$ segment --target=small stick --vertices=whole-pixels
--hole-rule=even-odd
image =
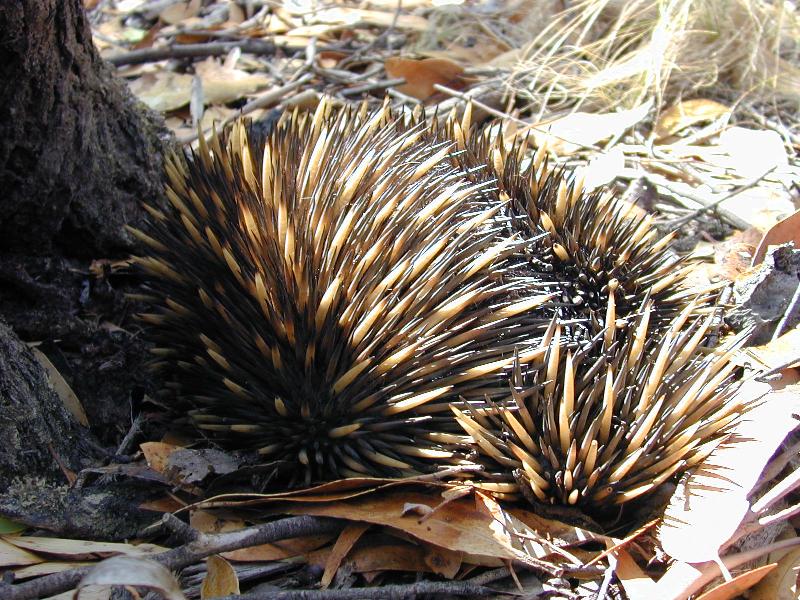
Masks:
[[[750,180],[739,186],[733,191],[709,203],[706,199],[681,193],[681,195],[685,196],[704,205],[700,208],[685,216],[671,222],[670,225],[676,228],[681,226],[697,218],[704,213],[716,210],[719,205],[742,192],[756,185],[777,167],[773,166],[762,174]],[[724,215],[719,211],[721,215],[732,225],[743,230],[749,228],[749,223],[726,211]],[[674,193],[678,193],[673,190],[669,190]]]
[[[220,42],[201,44],[172,45],[163,47],[141,49],[115,54],[106,58],[106,61],[116,66],[133,65],[169,59],[226,55],[232,49],[239,48],[244,52],[259,55],[266,55],[270,56],[275,53],[276,47],[272,42],[251,39],[231,42]]]
[[[148,558],[172,570],[176,570],[194,563],[211,555],[291,538],[339,531],[342,527],[341,522],[334,519],[306,516],[297,516],[283,519],[236,531],[213,534],[198,534],[196,538],[186,544],[149,557]],[[73,589],[93,567],[87,566],[48,575],[35,579],[17,584],[0,583],[0,597],[4,600],[33,600],[58,594]]]

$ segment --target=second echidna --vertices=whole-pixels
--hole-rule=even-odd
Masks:
[[[648,218],[634,216],[627,205],[600,192],[586,193],[560,171],[551,172],[540,155],[530,160],[524,139],[507,147],[500,136],[487,136],[474,145],[473,153],[485,156],[502,192],[511,199],[512,227],[523,235],[543,228],[550,235],[530,246],[530,270],[560,290],[554,323],[541,342],[545,354],[514,375],[507,398],[452,407],[458,421],[471,437],[486,469],[501,481],[517,480],[518,486],[500,486],[507,491],[517,489],[536,503],[576,505],[591,513],[637,498],[702,460],[717,445],[730,425],[746,407],[733,397],[735,366],[728,361],[740,339],[715,349],[705,347],[716,318],[714,289],[693,293],[685,281],[689,268],[667,250],[671,236],[660,236]]]
[[[449,402],[500,397],[506,390],[504,375],[514,361],[530,362],[545,351],[537,345],[545,322],[531,315],[552,297],[508,277],[520,240],[498,235],[500,204],[492,180],[478,176],[455,155],[453,142],[421,123],[401,121],[386,108],[377,112],[335,108],[323,101],[314,114],[286,113],[263,144],[253,145],[241,121],[189,154],[167,162],[169,211],[148,208],[153,224],[147,233],[136,232],[152,252],[138,260],[159,310],[144,317],[152,326],[156,354],[175,371],[180,395],[195,425],[210,438],[228,447],[253,450],[285,466],[291,480],[302,483],[356,475],[398,475],[430,470],[454,457],[450,447],[464,439],[450,413]]]

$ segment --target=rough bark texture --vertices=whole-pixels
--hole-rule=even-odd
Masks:
[[[33,476],[55,483],[66,483],[67,479],[62,468],[76,471],[88,465],[95,457],[89,441],[88,431],[80,426],[67,410],[48,382],[46,374],[29,349],[6,325],[0,322],[0,489],[7,490],[13,481]]]
[[[123,296],[125,291],[136,291],[130,277],[107,261],[88,261],[54,256],[50,257],[7,255],[0,258],[0,315],[24,341],[38,341],[40,350],[46,354],[81,400],[95,434],[101,443],[113,448],[129,429],[133,415],[147,387],[149,374],[143,368],[144,361],[148,359],[147,348],[139,333],[140,327],[132,316],[138,309]]]
[[[0,515],[36,529],[45,529],[58,535],[113,540],[128,538],[156,519],[154,514],[138,507],[145,501],[163,495],[163,486],[148,473],[137,479],[136,467],[102,468],[87,477],[93,485],[79,486],[70,485],[69,473],[76,474],[87,468],[102,466],[102,457],[95,437],[68,412],[63,402],[53,389],[43,368],[26,344],[21,341],[8,326],[0,321]],[[97,479],[97,475],[122,475],[121,480]]]
[[[137,225],[142,217],[141,201],[160,199],[166,134],[159,120],[136,101],[95,51],[81,0],[18,0],[0,2],[0,319],[12,327],[0,327],[0,491],[0,513],[22,518],[27,506],[32,519],[45,522],[47,508],[30,499],[25,490],[56,490],[68,482],[61,467],[72,470],[101,465],[102,447],[111,454],[129,427],[148,383],[143,367],[147,349],[131,316],[137,309],[123,295],[136,287],[121,262],[136,247],[123,225]],[[75,425],[45,379],[40,366],[19,340],[35,341],[75,391],[88,416],[91,432]],[[77,530],[102,520],[100,503],[96,512],[79,525],[66,523],[61,515],[50,512],[53,523]],[[66,516],[76,504],[71,490],[59,495]]]
[[[18,0],[0,3],[0,201],[0,250],[31,254],[48,254],[55,249],[66,256],[87,257],[118,255],[131,249],[132,239],[122,226],[126,223],[137,223],[141,217],[140,201],[160,195],[162,164],[162,146],[157,135],[160,126],[110,73],[109,67],[99,58],[93,46],[87,21],[80,0]]]

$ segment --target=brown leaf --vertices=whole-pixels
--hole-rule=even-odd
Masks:
[[[201,600],[208,600],[214,598],[232,595],[238,595],[240,591],[239,581],[235,571],[229,562],[217,555],[213,555],[206,558],[207,572],[202,584],[200,592]]]
[[[400,541],[390,543],[371,540],[363,540],[359,546],[351,551],[346,559],[342,561],[340,568],[345,568],[353,572],[360,573],[391,570],[393,571],[418,572],[430,571],[424,560],[424,552],[421,547]],[[331,552],[331,548],[326,548],[307,555],[308,563],[320,566],[326,565]]]
[[[406,83],[397,87],[400,92],[424,101],[436,92],[434,85],[437,84],[456,89],[463,87],[463,68],[451,60],[435,58],[431,58],[419,60],[396,57],[389,57],[384,64],[387,75],[392,78],[404,78]]]
[[[97,562],[81,561],[49,561],[14,569],[15,579],[21,580],[65,571],[86,566],[94,566]]]
[[[167,600],[185,600],[178,581],[174,575],[164,566],[154,561],[137,557],[125,556],[115,556],[99,563],[81,580],[76,589],[79,590],[85,586],[106,585],[128,585],[138,587],[144,587],[156,590]]]
[[[592,147],[599,142],[620,134],[637,124],[648,115],[652,102],[646,102],[634,108],[611,113],[594,113],[576,112],[546,123],[538,123],[532,131],[534,140],[537,147],[545,147],[549,150],[561,156],[572,154],[586,147]]]
[[[794,600],[797,596],[798,565],[800,565],[800,548],[783,555],[777,562],[776,568],[768,573],[764,578],[752,588],[748,595],[748,600]]]
[[[71,387],[58,370],[52,363],[47,356],[36,347],[31,347],[32,352],[41,365],[44,367],[48,380],[64,406],[77,421],[85,427],[89,427],[89,420],[83,408],[80,400]]]
[[[122,554],[130,556],[143,556],[164,552],[166,548],[147,543],[135,545],[131,544],[55,538],[27,536],[2,536],[3,540],[16,547],[31,551],[75,560],[96,558],[96,555],[105,555]]]
[[[400,14],[395,18],[394,10],[390,11],[369,10],[350,7],[333,7],[315,11],[306,17],[307,21],[311,24],[321,23],[325,24],[345,26],[349,29],[353,29],[373,26],[385,28],[393,27],[399,30],[427,31],[429,24],[428,20],[418,15]]]
[[[154,73],[145,73],[140,77],[130,82],[129,87],[134,94],[151,109],[161,112],[165,112],[177,109],[189,103],[191,95],[192,75],[163,71]]]
[[[403,514],[403,507],[407,504],[425,504],[432,506],[439,504],[439,494],[394,490],[389,494],[354,498],[336,503],[289,505],[284,511],[291,514],[305,514],[334,517],[389,526],[407,533],[418,539],[439,545],[453,551],[463,552],[476,557],[489,557],[502,559],[527,560],[527,554],[513,547],[509,540],[509,534],[502,531],[502,526],[488,514],[476,510],[473,502],[467,498],[444,505],[422,523],[417,517]]]
[[[424,560],[432,572],[442,576],[448,579],[453,579],[458,573],[461,567],[463,555],[461,552],[452,551],[437,545],[426,543],[422,543],[425,550]]]
[[[261,73],[250,73],[238,69],[226,67],[213,57],[209,58],[195,65],[195,70],[198,76],[202,79],[204,99],[207,104],[223,104],[237,100],[270,84],[270,78]]]
[[[316,549],[334,539],[335,535],[321,535],[287,539],[271,544],[265,544],[231,551],[221,554],[224,558],[236,561],[259,561],[278,560],[294,557]],[[196,508],[191,511],[189,523],[193,528],[203,533],[215,534],[240,530],[246,527],[247,523],[235,512],[223,509],[209,510]],[[226,503],[214,500],[215,506],[220,506]]]
[[[137,506],[143,510],[147,510],[162,513],[170,512],[175,512],[185,507],[187,504],[179,502],[174,496],[164,496],[164,497],[141,503]]]
[[[198,15],[202,6],[201,0],[190,0],[185,2],[177,2],[166,7],[159,15],[160,20],[165,23],[172,25],[176,25],[180,24],[185,20]]]
[[[696,600],[731,600],[738,597],[760,581],[778,565],[775,562],[752,570],[735,577],[731,580],[727,581],[700,595]]]
[[[672,135],[689,126],[702,121],[711,121],[731,111],[729,107],[708,99],[694,99],[680,102],[661,113],[654,129],[655,137],[659,139]]]
[[[139,445],[142,452],[149,467],[162,475],[166,475],[169,457],[174,451],[184,449],[178,446],[161,442],[146,442]]]
[[[800,248],[800,210],[799,210],[772,226],[765,234],[758,246],[752,260],[752,265],[755,266],[762,262],[770,245],[779,245],[788,242],[793,242],[796,248]]]
[[[41,563],[44,559],[31,552],[10,543],[2,538],[0,538],[0,567],[5,567],[25,565],[31,565]],[[14,539],[14,535],[5,539]]]
[[[612,551],[613,559],[616,563],[614,571],[617,576],[621,581],[627,597],[631,600],[649,600],[657,597],[655,591],[656,583],[644,573],[625,549],[618,548]]]
[[[800,366],[800,328],[797,327],[761,346],[747,348],[745,353],[754,357],[764,366],[766,370],[783,369]],[[793,373],[788,372],[784,375],[791,379],[795,378]]]
[[[325,563],[325,569],[321,582],[322,589],[326,589],[332,581],[343,560],[352,549],[355,544],[369,527],[369,525],[361,523],[350,523],[344,529],[339,536],[330,553]]]
[[[316,535],[283,540],[276,542],[226,552],[221,555],[228,559],[239,562],[252,562],[282,560],[303,555],[324,546],[334,539],[335,535]]]

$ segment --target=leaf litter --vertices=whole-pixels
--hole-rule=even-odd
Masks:
[[[735,251],[757,262],[773,247],[798,240],[793,220],[798,200],[798,103],[800,18],[777,3],[741,0],[694,3],[687,1],[470,3],[425,1],[348,3],[123,0],[115,3],[87,2],[96,45],[147,106],[160,112],[180,140],[243,115],[259,119],[270,110],[314,105],[322,92],[343,102],[364,98],[444,114],[470,100],[475,110],[513,130],[528,130],[559,164],[585,171],[588,180],[622,190],[642,181],[654,191],[647,207],[665,227],[679,223],[687,249],[719,245],[736,228],[743,232]],[[621,539],[514,506],[475,486],[432,481],[349,480],[286,493],[199,497],[198,456],[178,445],[142,446],[151,472],[176,487],[164,499],[179,497],[177,514],[189,512],[192,530],[211,536],[234,532],[270,518],[288,515],[334,518],[346,524],[338,533],[320,532],[210,555],[201,597],[236,593],[242,566],[280,560],[317,565],[325,585],[350,587],[356,574],[373,585],[393,580],[385,573],[433,573],[443,581],[471,582],[475,590],[503,581],[520,582],[529,568],[552,590],[565,582],[580,595],[604,594],[617,584],[632,598],[676,597],[731,598],[754,586],[751,597],[786,597],[797,585],[796,515],[800,512],[796,423],[798,390],[785,382],[797,381],[796,324],[785,324],[782,334],[737,359],[753,370],[748,393],[763,395],[763,404],[691,474],[680,482],[657,526],[638,529]],[[155,557],[167,550],[146,543],[108,544],[6,533],[0,539],[0,564],[25,578],[77,567],[107,555]],[[740,281],[747,269],[725,270],[721,255],[706,281]],[[124,577],[126,566],[96,573],[96,580],[147,585]],[[201,457],[217,476],[226,472],[227,458]],[[155,569],[151,581],[177,592]]]

